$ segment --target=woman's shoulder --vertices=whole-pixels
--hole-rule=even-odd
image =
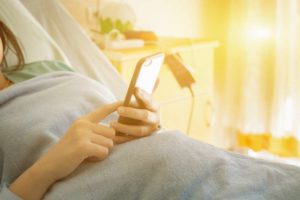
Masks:
[[[43,61],[38,61],[30,63],[26,63],[20,70],[5,72],[4,73],[5,75],[11,82],[16,83],[22,82],[35,77],[54,72],[62,71],[63,72],[75,72],[75,70],[71,67],[64,63],[60,61],[53,61],[45,60]]]
[[[31,69],[31,70],[43,72],[42,71],[50,72],[59,71],[69,71],[73,72],[75,71],[72,67],[61,61],[51,60],[44,60],[42,61],[38,61],[30,63],[25,64],[24,69],[27,70]]]

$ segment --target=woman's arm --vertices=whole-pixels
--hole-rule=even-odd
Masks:
[[[27,170],[12,183],[9,188],[11,191],[20,197],[25,200],[37,200],[42,198],[50,187],[57,181],[71,174],[84,160],[88,160],[92,161],[105,159],[108,155],[110,150],[113,146],[113,139],[115,135],[115,130],[97,123],[108,115],[115,111],[122,103],[118,102],[116,103],[107,105],[78,119],[69,129],[60,141],[53,147],[32,166]]]
[[[123,107],[121,102],[108,105],[101,108],[82,117],[73,124],[64,136],[52,149],[14,181],[9,188],[13,192],[20,197],[26,200],[28,199],[32,200],[41,199],[52,185],[57,181],[69,175],[85,160],[93,161],[98,160],[103,160],[108,156],[109,150],[113,145],[113,143],[121,143],[142,137],[150,135],[157,130],[160,123],[159,114],[159,106],[155,103],[150,95],[141,90],[136,90],[135,95],[139,105],[135,107]],[[143,122],[140,126],[135,126],[127,125],[115,122],[111,124],[112,128],[103,126],[97,123],[108,115],[117,110],[121,116],[137,119]],[[128,134],[123,136],[115,136],[115,130]],[[143,109],[138,108],[142,105]]]
[[[12,183],[9,189],[14,193],[23,199],[33,199],[31,200],[37,199],[41,199],[49,188],[56,182],[49,174],[46,166],[42,166],[37,164],[35,164],[27,170]]]

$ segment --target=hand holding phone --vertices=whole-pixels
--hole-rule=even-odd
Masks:
[[[124,102],[124,106],[129,107],[134,100],[134,93],[137,87],[143,90],[148,94],[152,94],[153,91],[160,72],[161,67],[164,61],[164,54],[160,53],[158,54],[152,55],[144,58],[139,61],[136,67],[131,80]],[[129,118],[120,116],[118,120],[119,123],[133,125],[137,125],[141,124],[141,121],[134,119]],[[117,134],[122,134],[119,132],[117,132]]]

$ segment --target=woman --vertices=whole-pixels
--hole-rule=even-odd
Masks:
[[[110,91],[97,82],[72,72],[68,67],[58,62],[46,61],[24,65],[24,59],[20,48],[15,37],[4,24],[0,21],[0,59],[1,63],[0,84],[0,182],[8,185],[0,188],[0,199],[27,199],[32,200],[45,198],[47,200],[72,199],[253,199],[299,199],[300,169],[295,167],[252,159],[237,154],[233,154],[193,140],[178,132],[153,134],[157,130],[159,122],[158,108],[148,95],[138,90],[135,95],[142,103],[146,110],[135,107],[123,107],[120,102],[114,103],[116,100]],[[118,116],[113,111],[123,116],[141,120],[144,124],[137,126],[130,126],[115,122]],[[9,69],[6,63],[5,52],[10,49],[15,53],[18,61],[15,68]],[[125,133],[125,135],[115,135],[116,131]],[[111,126],[106,126],[109,121]]]
[[[123,107],[121,102],[112,103],[99,108],[77,119],[70,127],[58,143],[54,146],[33,165],[15,180],[10,186],[10,190],[24,199],[41,199],[46,192],[55,182],[64,178],[69,175],[85,160],[94,161],[99,161],[103,160],[108,156],[110,151],[116,143],[121,143],[149,135],[158,130],[159,124],[158,106],[152,101],[151,96],[138,89],[135,93],[136,97],[145,109],[138,108],[138,106],[132,107]],[[24,57],[20,47],[14,35],[3,22],[0,21],[0,61],[1,65],[0,80],[0,90],[4,90],[10,87],[15,83],[7,77],[15,78],[13,72],[21,69],[24,65]],[[138,126],[133,126],[112,122],[109,127],[97,123],[113,112],[117,110],[119,115],[139,120],[145,123]],[[6,61],[5,54],[10,48],[15,52],[18,62],[14,69],[9,69]],[[48,67],[55,71],[55,66],[51,65],[57,63],[48,63]],[[123,136],[114,134],[117,131],[127,134]],[[68,162],[64,162],[67,158]],[[6,72],[4,75],[2,71]]]

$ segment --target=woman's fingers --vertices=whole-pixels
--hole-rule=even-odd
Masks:
[[[138,139],[138,137],[123,135],[116,135],[114,139],[113,138],[114,144],[120,144],[131,141],[131,140]]]
[[[160,119],[159,120],[159,116],[156,112],[152,112],[148,110],[144,109],[135,108],[131,107],[126,107],[120,106],[117,110],[118,114],[121,116],[125,117],[142,121],[150,124],[154,124],[159,123]]]
[[[157,125],[160,121],[158,113],[159,107],[152,99],[151,95],[139,89],[137,89],[135,93],[136,98],[139,103],[143,105],[144,109],[132,107],[126,107],[122,106],[123,102],[118,102],[111,104],[106,105],[91,112],[79,119],[76,124],[76,128],[81,131],[83,127],[89,130],[92,134],[90,137],[90,142],[94,149],[94,153],[98,151],[98,155],[89,155],[90,160],[92,156],[92,158],[103,159],[108,155],[110,147],[111,149],[114,143],[118,144],[126,142],[137,138],[146,136],[150,135],[157,130]],[[107,127],[97,123],[116,110],[117,110],[119,115],[125,117],[138,120],[144,122],[144,125],[128,125],[115,122],[110,125],[113,127]],[[128,135],[120,136],[116,136],[115,133],[117,131],[121,132]]]
[[[93,134],[92,134],[90,139],[92,143],[105,147],[111,149],[113,146],[113,140],[111,138],[107,138],[101,135]]]
[[[113,139],[104,137],[105,136],[94,134],[96,133],[90,133],[88,145],[87,150],[86,148],[87,154],[87,158],[86,160],[90,162],[95,162],[100,161],[105,159],[109,154],[110,148],[111,150],[114,145],[114,143]]]
[[[112,122],[111,125],[115,130],[130,136],[142,137],[150,135],[155,131],[157,130],[157,125],[138,125],[140,126],[132,125],[128,125],[116,122]]]
[[[91,122],[91,130],[95,133],[103,136],[109,138],[114,138],[115,134],[115,130],[113,128],[104,126],[100,124],[92,124]]]
[[[101,135],[108,138],[114,138],[115,134],[115,130],[110,127],[105,126],[100,124],[93,123],[89,121],[84,119],[85,118],[82,118],[78,120],[73,124],[73,128],[80,131],[83,130],[91,131],[99,135]]]
[[[95,161],[95,158],[97,158],[97,160],[101,160],[105,159],[108,155],[109,153],[109,149],[106,147],[99,145],[95,144],[91,142],[90,144],[86,146],[85,151],[85,152],[87,156],[87,158],[90,158]]]
[[[159,110],[159,105],[154,101],[153,100],[152,96],[141,89],[140,88],[136,88],[135,92],[134,94],[136,98],[139,103],[141,102],[143,107],[144,106],[147,109],[151,111],[156,112]]]
[[[114,103],[105,105],[99,108],[94,111],[89,113],[82,118],[84,118],[91,122],[96,123],[97,123],[113,112],[116,111],[117,108],[123,104],[123,102],[119,102],[121,101]]]
[[[112,148],[113,146],[113,139],[115,135],[115,131],[113,128],[104,126],[99,124],[95,124],[89,121],[82,119],[81,119],[76,121],[76,122],[73,126],[73,134],[76,135],[77,140],[86,141],[88,141],[101,146],[108,148]]]

